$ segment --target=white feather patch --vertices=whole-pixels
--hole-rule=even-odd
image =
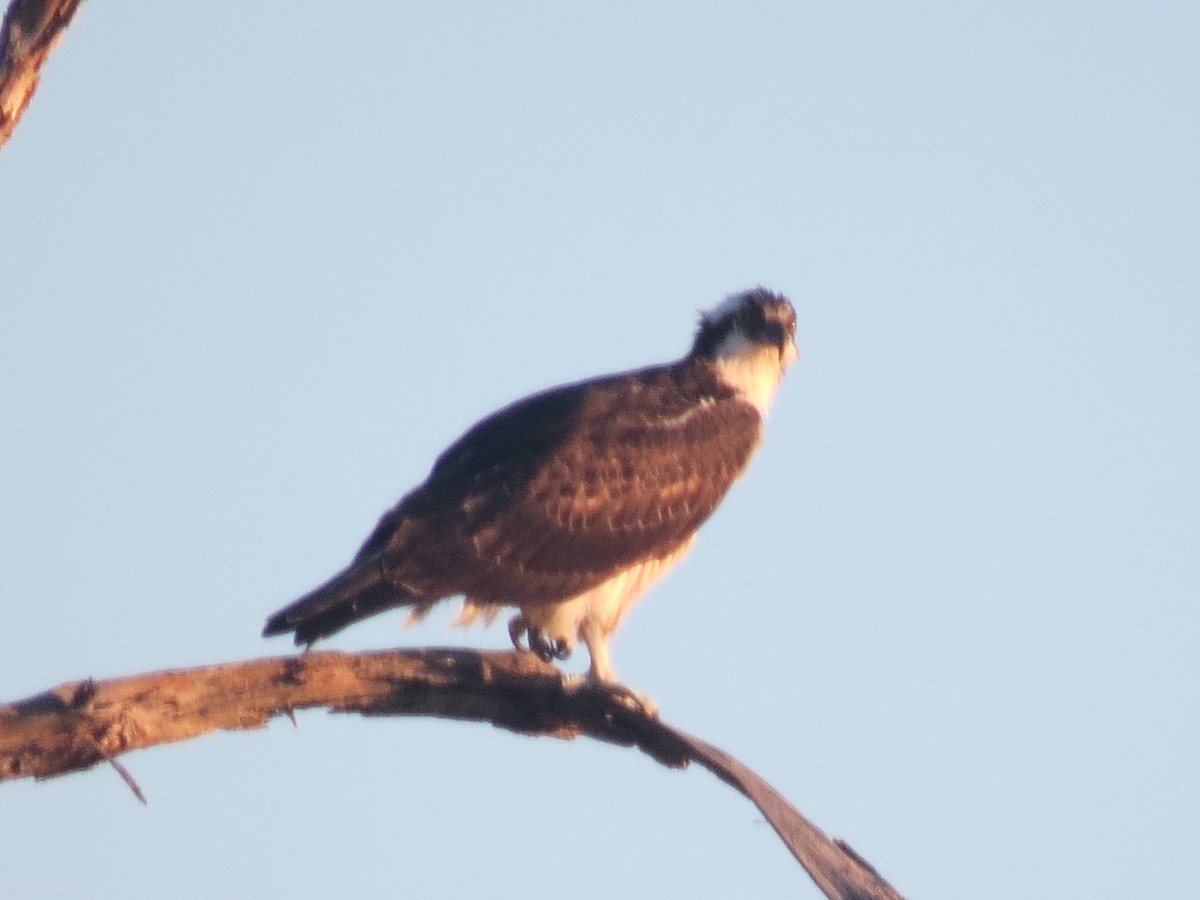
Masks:
[[[782,356],[776,348],[749,340],[740,330],[734,329],[722,341],[716,351],[714,360],[720,379],[740,397],[755,406],[762,416],[766,416],[784,371],[799,356],[794,344],[789,342]]]

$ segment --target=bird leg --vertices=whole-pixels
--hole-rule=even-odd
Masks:
[[[587,675],[564,675],[562,681],[566,691],[593,690],[606,694],[622,705],[649,718],[658,718],[658,707],[654,701],[619,682],[612,665],[608,647],[608,634],[592,620],[587,620],[580,628],[579,637],[588,647],[591,663]],[[542,661],[561,660],[571,655],[571,648],[564,640],[551,638],[546,629],[534,625],[521,613],[509,620],[508,627],[510,639],[517,650],[536,654]]]
[[[650,718],[658,718],[658,706],[652,699],[636,692],[619,681],[611,662],[608,643],[609,632],[605,630],[594,620],[589,618],[584,621],[580,628],[580,637],[588,648],[591,664],[586,678],[586,682],[608,693],[618,702],[627,707],[640,712]]]
[[[615,701],[651,719],[659,719],[659,710],[656,702],[646,695],[638,692],[621,683],[603,684],[603,689],[609,692]]]
[[[524,616],[519,614],[511,619],[508,625],[510,639],[516,649],[525,652],[532,652],[544,661],[563,660],[571,655],[572,649],[566,641],[550,637],[546,629],[532,625]]]
[[[609,685],[619,684],[611,659],[608,642],[611,631],[603,627],[594,618],[588,617],[581,622],[579,629],[579,637],[587,647],[590,658],[590,667],[587,675],[588,679],[594,682]]]

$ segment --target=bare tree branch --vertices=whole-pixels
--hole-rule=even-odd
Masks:
[[[40,68],[73,18],[81,0],[11,0],[0,29],[0,149],[7,142],[37,87]]]
[[[258,728],[275,715],[313,706],[368,715],[423,715],[485,722],[523,734],[572,738],[580,734],[620,745],[635,746],[665,766],[682,767],[695,760],[753,801],[826,896],[835,900],[903,900],[879,874],[844,843],[831,841],[760,777],[725,752],[631,708],[617,692],[564,680],[559,670],[525,652],[478,652],[454,647],[360,653],[319,652],[139,675],[99,682],[90,680],[68,683],[28,699],[0,707],[0,780],[24,777],[48,778],[110,761],[140,797],[136,784],[115,757],[130,750],[192,738],[212,731]]]

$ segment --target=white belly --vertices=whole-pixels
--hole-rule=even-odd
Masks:
[[[591,661],[589,677],[602,682],[617,682],[608,650],[608,640],[636,601],[690,550],[694,535],[667,556],[634,565],[593,588],[562,602],[520,605],[520,613],[509,625],[514,642],[521,646],[517,635],[536,632],[570,653],[581,641],[587,645]],[[464,626],[480,620],[490,624],[501,609],[501,605],[479,602],[467,597],[453,624]]]
[[[548,635],[572,649],[583,636],[583,627],[589,624],[606,637],[614,632],[634,603],[687,553],[694,538],[690,539],[666,557],[641,563],[627,569],[595,587],[568,600],[553,604],[540,604],[521,607],[521,612],[531,625],[545,630]]]

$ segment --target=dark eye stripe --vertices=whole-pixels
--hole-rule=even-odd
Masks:
[[[778,346],[783,344],[787,337],[786,329],[781,323],[758,320],[747,324],[747,335],[756,341]]]

